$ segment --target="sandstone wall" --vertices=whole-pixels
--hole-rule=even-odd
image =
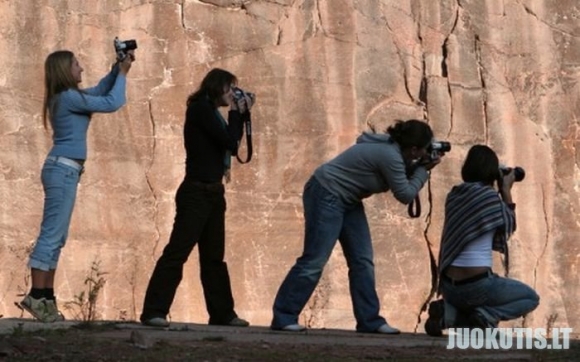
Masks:
[[[528,317],[512,324],[540,327],[550,325],[580,328],[580,313],[576,307],[580,297],[578,227],[579,190],[578,157],[580,98],[580,5],[574,0],[149,0],[48,0],[0,2],[0,261],[0,315],[20,316],[13,303],[31,285],[25,261],[38,233],[43,203],[40,169],[51,144],[50,133],[42,129],[43,61],[49,52],[63,48],[74,50],[85,69],[83,85],[93,85],[107,70],[113,58],[112,38],[138,39],[137,60],[128,78],[128,105],[113,115],[94,115],[89,135],[89,158],[80,185],[69,237],[57,274],[57,290],[61,305],[86,289],[85,280],[93,262],[98,262],[107,282],[99,295],[98,312],[102,319],[138,319],[145,287],[156,260],[168,239],[174,215],[174,193],[184,174],[184,153],[181,134],[187,96],[211,67],[227,68],[239,76],[241,86],[258,94],[254,114],[255,157],[249,165],[234,165],[233,181],[227,187],[227,256],[238,313],[255,324],[268,325],[276,289],[302,249],[302,187],[315,167],[352,144],[357,135],[371,125],[383,127],[396,118],[427,118],[440,139],[450,140],[454,146],[421,194],[424,215],[419,219],[410,219],[405,208],[388,195],[374,196],[365,202],[374,239],[377,281],[383,312],[390,322],[406,331],[422,330],[423,308],[431,292],[430,254],[437,256],[445,194],[460,179],[459,168],[470,145],[483,142],[497,150],[505,164],[524,166],[528,177],[514,188],[518,209],[518,229],[511,243],[512,275],[535,287],[542,298],[540,307]],[[317,290],[300,319],[311,327],[354,328],[344,257],[337,246]],[[207,319],[198,274],[197,254],[191,254],[170,317],[175,320],[205,323]]]

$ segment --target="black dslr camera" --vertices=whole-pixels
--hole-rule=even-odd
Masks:
[[[255,94],[250,92],[247,92],[240,88],[236,87],[234,88],[233,89],[233,96],[235,101],[238,102],[241,100],[245,100],[245,96],[247,96],[252,100],[252,104],[255,100]]]
[[[525,177],[525,171],[522,167],[516,166],[512,168],[513,167],[507,167],[502,165],[501,167],[500,165],[500,176],[501,178],[506,175],[510,173],[513,168],[514,172],[515,180],[517,182],[521,182]]]
[[[117,36],[114,40],[114,43],[115,51],[117,55],[117,60],[121,61],[124,60],[127,55],[127,52],[131,50],[137,49],[137,44],[136,40],[131,40],[121,41]]]
[[[438,159],[445,153],[451,151],[451,146],[450,142],[432,140],[427,149],[428,154],[422,157],[417,161],[408,166],[406,172],[408,177],[410,177],[418,166],[423,165],[427,165]],[[409,203],[408,208],[408,213],[410,217],[415,218],[419,217],[421,213],[421,208],[420,199],[418,195],[417,195],[414,200]]]
[[[423,165],[427,165],[438,159],[445,153],[451,151],[451,146],[450,142],[433,140],[427,147],[427,154],[423,156],[419,159],[412,162],[407,168],[407,175],[409,176],[413,173],[417,166]]]
[[[451,150],[451,146],[450,142],[442,141],[436,141],[434,139],[428,147],[427,150],[429,154],[427,158],[427,163],[429,163],[436,159],[440,157],[440,155],[450,151]]]

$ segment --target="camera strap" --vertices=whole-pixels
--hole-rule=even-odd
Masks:
[[[253,151],[252,136],[251,118],[248,110],[248,116],[246,120],[244,120],[244,126],[245,130],[246,140],[247,154],[246,159],[244,162],[239,156],[239,154],[235,155],[239,163],[243,164],[247,163],[251,160]]]
[[[412,202],[408,205],[408,215],[412,218],[416,218],[420,216],[421,212],[421,207],[419,195],[418,194]]]
[[[409,203],[408,206],[408,215],[412,218],[416,218],[420,216],[421,212],[421,207],[419,195],[417,193],[417,195],[414,200]],[[410,178],[412,174],[413,174],[415,170],[420,164],[419,162],[413,162],[412,164],[408,164],[406,168],[406,172],[407,178]]]

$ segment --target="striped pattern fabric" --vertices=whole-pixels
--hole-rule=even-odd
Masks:
[[[504,203],[498,193],[493,187],[484,185],[480,183],[464,183],[454,187],[447,196],[445,207],[445,216],[439,258],[439,275],[445,270],[468,244],[480,236],[490,231],[496,230],[492,249],[504,254],[504,264],[507,274],[509,266],[507,241],[516,229],[515,212]]]

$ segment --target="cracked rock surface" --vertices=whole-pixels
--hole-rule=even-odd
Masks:
[[[303,225],[301,195],[304,183],[316,167],[353,143],[357,135],[371,125],[381,129],[397,118],[428,118],[438,138],[454,145],[421,193],[423,216],[410,220],[405,206],[397,203],[391,195],[374,196],[365,202],[373,238],[377,285],[384,317],[405,332],[422,331],[424,305],[432,298],[432,261],[438,255],[445,195],[459,181],[461,164],[470,145],[483,142],[496,150],[505,164],[525,167],[526,179],[513,187],[519,227],[511,242],[511,275],[535,287],[542,298],[537,311],[510,325],[534,327],[558,326],[580,328],[579,244],[578,117],[580,113],[580,4],[574,0],[343,0],[173,0],[137,0],[116,2],[91,0],[17,2],[0,0],[0,169],[0,291],[0,315],[19,316],[13,303],[30,285],[25,261],[38,233],[44,202],[39,170],[51,144],[50,133],[42,129],[43,62],[48,52],[63,48],[74,50],[85,70],[83,86],[93,85],[105,74],[114,57],[112,38],[138,39],[137,60],[128,76],[128,104],[116,114],[94,115],[89,133],[89,156],[79,189],[69,237],[61,257],[56,286],[61,305],[82,292],[93,261],[98,261],[106,282],[97,302],[100,319],[138,319],[144,292],[155,262],[169,238],[174,216],[174,194],[185,172],[182,133],[186,99],[211,67],[227,68],[239,77],[241,87],[258,94],[253,116],[254,159],[247,165],[234,164],[233,180],[227,187],[227,257],[238,314],[257,325],[269,325],[273,299],[279,285],[302,250]],[[300,321],[312,327],[354,329],[345,259],[337,246]],[[184,276],[170,314],[174,321],[207,322],[195,250],[184,268]],[[63,310],[67,318],[75,318],[75,310]],[[498,258],[496,271],[503,272]]]

